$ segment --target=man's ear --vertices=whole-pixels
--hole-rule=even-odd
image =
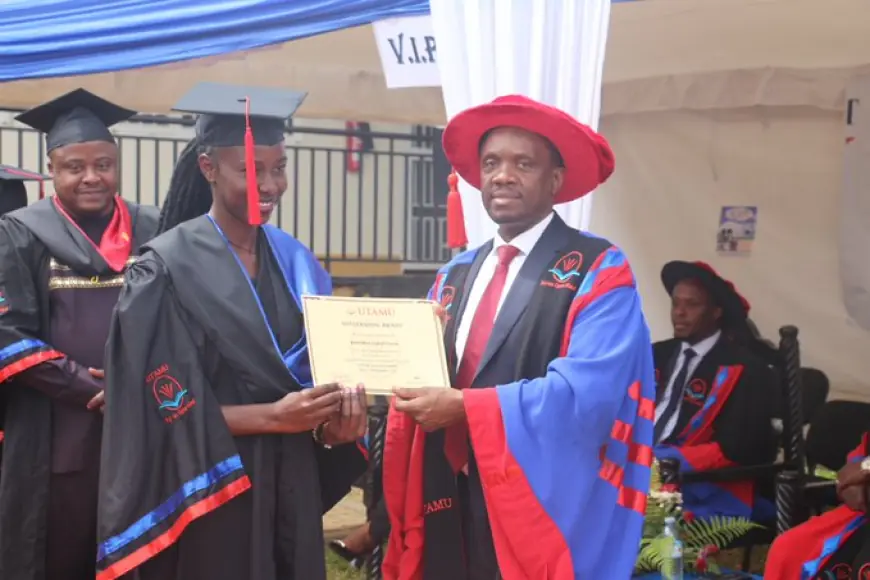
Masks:
[[[553,187],[552,192],[552,197],[555,197],[562,187],[564,180],[564,170],[561,166],[554,169],[552,177],[552,183]]]

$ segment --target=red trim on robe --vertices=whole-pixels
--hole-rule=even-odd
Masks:
[[[7,366],[0,369],[0,382],[6,381],[23,372],[41,363],[56,359],[63,358],[65,355],[58,351],[52,350],[42,351],[31,354]]]
[[[859,445],[848,454],[847,459],[850,462],[859,461],[864,459],[868,455],[867,450],[868,437],[869,433],[865,433],[861,438]]]
[[[764,580],[790,580],[802,578],[804,564],[821,555],[824,542],[829,538],[841,532],[854,518],[860,514],[843,505],[820,516],[816,516],[778,536],[772,544],[767,556],[764,574]],[[820,565],[820,569],[825,565],[827,559]]]
[[[168,530],[151,541],[96,575],[96,580],[114,580],[138,567],[175,543],[189,524],[219,507],[251,488],[249,476],[244,476],[211,495],[186,508]]]
[[[570,342],[575,320],[582,310],[601,296],[612,290],[622,287],[634,287],[634,280],[632,272],[627,263],[617,269],[609,269],[598,272],[598,277],[590,291],[574,299],[570,305],[564,328],[560,352],[561,357],[566,356]],[[609,253],[604,251],[590,268],[590,272],[597,269],[600,264]]]
[[[712,407],[707,411],[704,421],[700,427],[690,434],[691,423],[684,428],[683,435],[687,437],[683,445],[678,447],[686,460],[692,465],[693,471],[700,471],[718,469],[734,466],[734,462],[728,459],[724,454],[719,443],[711,441],[714,434],[713,424],[726,403],[743,373],[743,365],[725,365],[732,369],[728,377],[717,390],[711,392],[710,396],[716,395],[716,400]],[[751,480],[715,483],[719,487],[726,490],[748,506],[753,506],[755,498],[755,482]],[[723,370],[721,366],[716,375]],[[698,413],[705,412],[702,408]]]
[[[119,273],[123,271],[132,251],[132,222],[127,206],[117,194],[114,199],[115,209],[112,219],[102,237],[99,246],[93,243],[66,211],[56,196],[52,198],[59,213],[72,224],[103,258],[109,267],[114,271]]]
[[[709,396],[717,396],[715,401],[709,410],[700,409],[697,413],[705,413],[705,418],[703,423],[691,434],[691,422],[685,427],[681,436],[687,436],[683,446],[691,446],[709,442],[713,434],[712,425],[727,402],[734,388],[742,375],[743,369],[743,365],[727,365],[726,368],[735,369],[728,373],[728,378],[722,382],[718,389],[711,392]],[[721,372],[723,367],[720,367],[717,371],[717,375]]]
[[[607,445],[603,445],[600,451],[601,468],[599,470],[599,477],[618,489],[617,502],[620,506],[645,514],[648,496],[624,485],[624,468],[606,458]],[[634,463],[647,467],[651,466],[654,456],[652,447],[635,443],[632,439],[634,426],[616,419],[611,430],[610,438],[624,444],[628,447],[628,462]],[[654,402],[641,396],[641,382],[635,382],[629,387],[628,396],[639,403],[638,408],[637,419],[644,419],[651,420],[654,415]]]
[[[395,411],[394,400],[389,410],[383,462],[383,493],[391,524],[391,528],[382,573],[385,580],[422,580],[424,531],[423,512],[423,471],[425,434],[408,415]]]
[[[463,395],[470,434],[479,470],[501,574],[505,580],[545,579],[552,580],[573,580],[575,576],[569,548],[561,532],[541,505],[508,446],[498,395],[495,388],[463,390]]]

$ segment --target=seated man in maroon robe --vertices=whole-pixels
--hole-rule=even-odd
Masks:
[[[775,540],[768,554],[764,576],[765,580],[818,579],[847,580],[867,580],[870,576],[870,538],[867,526],[867,500],[870,481],[870,459],[868,455],[868,434],[864,434],[858,447],[849,454],[848,463],[838,472],[837,491],[844,505],[812,519],[784,533]]]
[[[657,393],[654,436],[656,458],[678,458],[682,471],[709,470],[731,466],[760,464],[772,461],[776,453],[775,437],[772,425],[773,385],[770,373],[765,364],[729,338],[735,330],[746,324],[749,305],[733,286],[705,263],[674,261],[665,265],[662,271],[662,281],[672,301],[671,315],[675,338],[653,344],[657,381]],[[770,502],[756,502],[756,490],[753,481],[718,483],[692,483],[683,486],[684,506],[698,517],[725,515],[763,519],[772,515]]]
[[[0,578],[12,580],[94,580],[96,563],[96,519],[102,421],[103,361],[111,314],[123,282],[123,272],[134,259],[139,246],[154,235],[158,217],[157,208],[145,208],[122,200],[118,193],[118,148],[108,127],[135,114],[81,89],[19,115],[18,120],[44,133],[56,195],[10,213],[0,220],[0,393],[6,406],[3,468],[0,480]]]

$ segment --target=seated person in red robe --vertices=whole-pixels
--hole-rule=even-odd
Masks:
[[[653,344],[657,383],[654,441],[656,458],[678,458],[682,473],[699,470],[710,470],[732,466],[761,464],[773,461],[776,453],[775,435],[771,424],[774,388],[769,369],[762,361],[730,339],[736,329],[746,324],[749,305],[731,283],[721,277],[706,263],[674,261],[664,265],[661,278],[672,301],[671,315],[675,338]],[[700,517],[723,515],[764,519],[773,515],[771,502],[757,502],[755,484],[751,481],[685,484],[682,489],[685,509]]]
[[[870,482],[870,459],[868,455],[868,434],[864,434],[860,445],[850,453],[847,464],[838,472],[837,492],[844,505],[811,519],[779,536],[772,545],[768,555],[764,576],[765,580],[818,579],[847,580],[855,579],[864,580],[870,579],[870,540],[866,520],[868,489]]]

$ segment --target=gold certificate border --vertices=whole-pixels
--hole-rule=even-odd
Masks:
[[[309,353],[309,365],[311,370],[313,385],[318,385],[322,384],[317,376],[315,361],[314,346],[309,339],[311,335],[308,304],[313,300],[351,303],[357,305],[368,304],[423,303],[429,304],[432,308],[432,329],[439,358],[441,362],[442,376],[446,388],[453,387],[447,363],[446,352],[443,335],[443,324],[437,313],[438,302],[425,299],[358,297],[332,296],[307,294],[302,296],[303,314],[307,345]],[[366,392],[369,395],[389,395],[393,393],[376,390]],[[403,385],[393,385],[398,388]]]

